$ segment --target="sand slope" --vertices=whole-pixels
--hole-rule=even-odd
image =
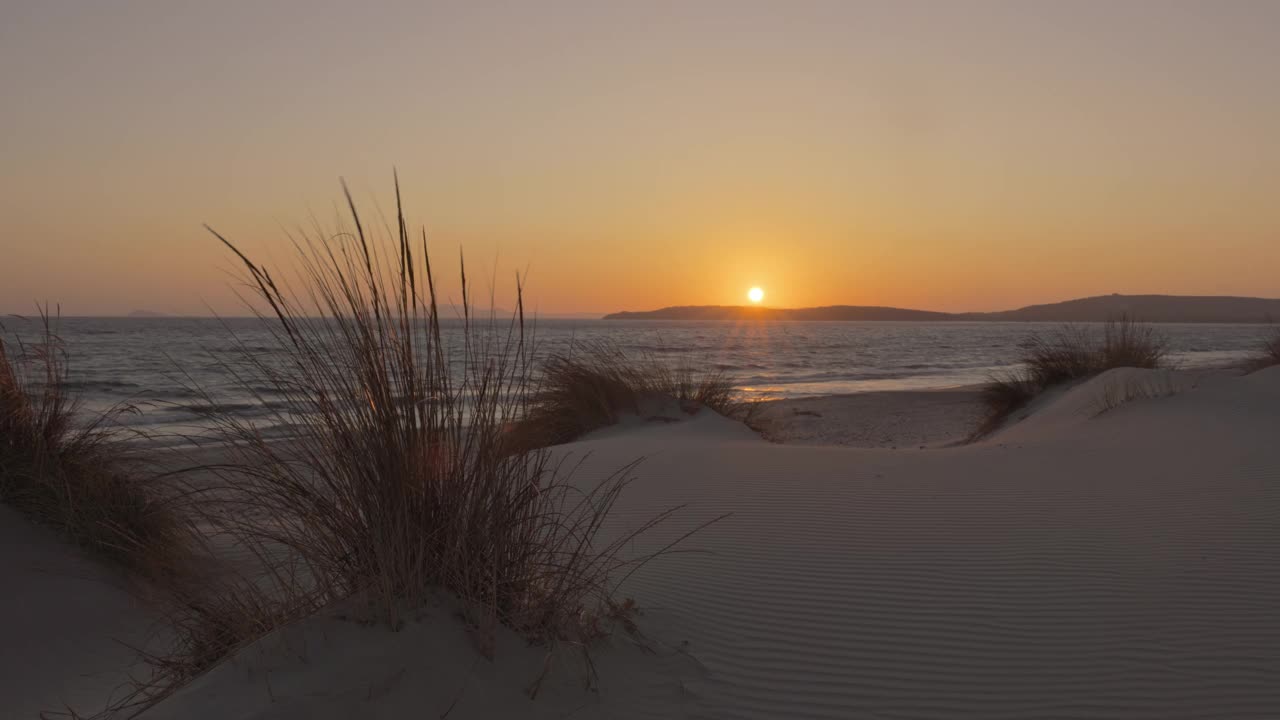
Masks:
[[[33,525],[10,508],[0,506],[0,628],[0,718],[36,718],[40,712],[73,710],[88,716],[106,706],[114,690],[128,678],[128,672],[137,655],[125,645],[154,648],[155,619],[123,585],[125,579],[64,543],[48,529]]]
[[[587,695],[567,684],[533,703],[519,693],[541,655],[508,637],[495,664],[476,663],[457,624],[438,621],[422,636],[314,622],[299,633],[337,638],[337,644],[302,659],[259,647],[288,680],[265,682],[262,662],[246,653],[155,710],[154,718],[438,717],[445,689],[471,684],[448,717],[963,718],[1280,718],[1280,367],[1245,377],[1215,379],[1166,397],[1129,401],[1100,415],[1078,411],[1109,380],[1105,375],[1078,387],[982,444],[931,451],[788,446],[766,443],[740,425],[705,411],[687,423],[641,423],[561,449],[587,458],[578,480],[586,484],[640,455],[647,456],[609,531],[622,532],[674,503],[689,505],[678,520],[647,537],[635,552],[655,547],[708,517],[733,512],[690,542],[706,552],[669,556],[634,575],[623,590],[647,609],[641,624],[660,652],[648,656],[625,642],[599,650],[602,691]],[[413,681],[387,682],[396,671]]]
[[[594,690],[584,690],[589,675],[578,654],[566,649],[549,657],[545,647],[532,647],[507,630],[481,634],[467,628],[447,598],[415,614],[398,632],[336,612],[288,627],[256,643],[145,714],[147,719],[218,720],[229,718],[292,718],[343,720],[349,718],[509,718],[612,717],[617,707],[635,710],[634,717],[665,718],[682,703],[679,679],[697,674],[696,663],[674,649],[653,646],[644,649],[623,632],[601,645],[597,657],[600,686]],[[493,661],[485,658],[479,650],[482,646],[495,648]],[[537,685],[539,697],[531,701],[529,693]]]
[[[948,390],[866,392],[862,393],[771,401],[760,404],[750,423],[768,439],[786,444],[835,445],[912,449],[946,446],[963,442],[980,422],[984,414],[979,388],[966,387]]]
[[[672,557],[637,576],[627,590],[648,605],[660,605],[670,641],[684,639],[709,674],[695,689],[706,717],[1062,718],[1280,717],[1280,416],[1280,371],[1272,370],[1167,397],[1132,402],[1096,417],[1071,413],[1073,424],[1056,423],[1019,437],[1013,428],[983,446],[916,452],[791,447],[722,439],[712,448],[692,427],[715,437],[717,417],[591,445],[601,468],[639,451],[648,455],[641,482],[623,501],[633,522],[672,502],[688,502],[695,517],[728,510],[735,515],[697,537],[696,544],[715,554]],[[1062,401],[1077,402],[1113,378],[1099,377]]]

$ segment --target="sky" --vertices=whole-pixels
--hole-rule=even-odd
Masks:
[[[526,273],[529,304],[544,314],[646,309],[681,304],[745,304],[748,287],[761,286],[768,306],[875,304],[949,311],[994,310],[1105,293],[1280,295],[1280,1],[758,2],[747,0],[612,2],[404,2],[0,0],[0,313],[30,313],[38,301],[59,304],[66,315],[118,315],[137,309],[178,314],[237,314],[230,256],[201,226],[206,222],[259,259],[289,265],[288,228],[334,217],[342,177],[371,214],[391,209],[392,169],[399,170],[410,222],[425,227],[438,264],[466,254],[469,272],[507,308],[516,272]]]

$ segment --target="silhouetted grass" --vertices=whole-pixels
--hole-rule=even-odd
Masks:
[[[303,293],[283,291],[268,272],[220,237],[242,262],[252,289],[271,310],[266,317],[285,364],[268,364],[261,354],[245,353],[239,375],[245,386],[273,388],[275,406],[297,426],[297,438],[285,443],[267,442],[254,427],[231,415],[214,415],[233,462],[219,470],[236,496],[231,505],[256,515],[250,523],[225,515],[222,522],[270,556],[272,548],[286,548],[307,574],[320,602],[361,595],[394,625],[399,608],[440,587],[489,610],[496,619],[529,634],[549,636],[567,633],[590,604],[600,601],[609,572],[616,569],[615,546],[591,549],[591,539],[625,483],[624,473],[582,494],[567,484],[547,453],[506,454],[504,428],[523,415],[531,362],[523,325],[523,304],[510,322],[472,318],[462,269],[464,313],[461,347],[448,347],[440,325],[434,277],[424,244],[416,251],[401,213],[390,247],[367,234],[359,214],[348,196],[354,232],[300,241]]]
[[[980,424],[969,439],[975,440],[985,436],[999,428],[1010,415],[1027,405],[1040,391],[1037,385],[1022,373],[1014,372],[1003,375],[993,376],[982,389],[980,398],[987,411]]]
[[[1272,332],[1269,338],[1263,341],[1256,356],[1248,364],[1248,370],[1257,370],[1276,365],[1280,365],[1280,328]]]
[[[626,485],[632,464],[591,487],[569,484],[566,470],[546,451],[511,453],[506,430],[525,416],[531,388],[531,344],[525,335],[522,292],[517,278],[517,312],[508,321],[473,316],[465,267],[461,265],[463,327],[453,334],[442,329],[434,274],[423,237],[411,238],[401,207],[397,182],[397,223],[384,234],[371,232],[347,193],[352,228],[296,237],[297,277],[286,283],[215,232],[243,267],[249,303],[270,333],[271,352],[254,352],[232,336],[241,351],[226,367],[240,391],[271,402],[269,424],[290,423],[296,434],[287,440],[270,440],[257,426],[206,398],[223,461],[191,469],[218,478],[199,505],[210,527],[250,553],[259,575],[223,583],[179,603],[173,613],[179,640],[171,655],[151,658],[157,676],[139,687],[130,704],[143,707],[275,626],[338,603],[395,628],[415,608],[442,591],[460,598],[480,629],[506,625],[533,642],[587,644],[599,633],[599,620],[623,605],[613,599],[619,577],[656,555],[625,559],[621,550],[639,534],[666,518],[671,510],[605,543],[596,539],[603,522]]]
[[[165,579],[183,571],[191,547],[189,527],[171,501],[165,499],[155,480],[129,459],[129,449],[114,430],[113,419],[126,408],[119,408],[86,422],[77,421],[79,399],[67,386],[67,355],[57,331],[57,318],[42,310],[34,339],[25,341],[15,334],[7,341],[0,326],[0,499],[35,521],[51,527],[90,552],[153,579]]]
[[[996,430],[1014,413],[1025,406],[1040,393],[1053,386],[1093,376],[1110,369],[1119,367],[1158,368],[1166,364],[1167,344],[1150,326],[1125,317],[1106,322],[1100,338],[1086,327],[1065,326],[1048,335],[1031,335],[1022,345],[1021,369],[992,378],[982,391],[982,400],[988,411],[970,439],[976,440]]]
[[[718,371],[698,371],[687,365],[673,366],[648,355],[630,358],[614,344],[606,341],[591,341],[576,345],[569,353],[551,356],[545,362],[526,417],[516,424],[512,431],[512,444],[525,450],[569,442],[593,430],[616,423],[621,415],[641,412],[644,400],[668,398],[677,401],[685,412],[694,412],[704,406],[728,417],[741,416],[748,406],[741,398],[730,378]]]

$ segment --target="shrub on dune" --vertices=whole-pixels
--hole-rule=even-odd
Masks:
[[[1167,366],[1168,350],[1166,341],[1150,325],[1138,322],[1126,316],[1105,323],[1103,341],[1099,351],[1099,359],[1091,374],[1095,374],[1112,368],[1127,367],[1146,369],[1155,369]]]
[[[1023,365],[1021,379],[1031,388],[1036,390],[1090,375],[1102,362],[1102,355],[1086,328],[1066,326],[1049,335],[1032,334],[1023,341],[1021,361]]]
[[[270,440],[254,422],[216,408],[209,416],[225,456],[220,463],[194,468],[218,477],[218,488],[201,502],[209,525],[252,552],[262,577],[226,586],[226,598],[203,598],[180,609],[180,644],[174,656],[156,663],[175,682],[275,626],[339,602],[354,603],[365,616],[397,627],[409,611],[441,592],[460,598],[479,626],[509,626],[534,642],[587,644],[598,630],[597,620],[609,613],[618,576],[653,556],[624,559],[620,550],[637,535],[666,517],[665,513],[607,542],[597,539],[603,522],[628,480],[631,465],[587,488],[571,484],[559,463],[546,451],[511,453],[506,429],[525,415],[530,388],[531,355],[517,281],[517,313],[508,321],[474,317],[462,268],[463,317],[452,325],[442,318],[425,238],[412,238],[401,208],[397,184],[397,223],[384,234],[370,231],[347,194],[352,229],[297,238],[297,292],[215,232],[243,267],[250,303],[270,333],[271,354],[244,348],[227,367],[242,392],[270,395],[271,423],[289,423],[295,432],[285,440]]]
[[[543,365],[539,384],[533,392],[527,416],[512,429],[512,442],[520,448],[541,447],[569,442],[593,430],[616,423],[621,415],[640,412],[646,399],[673,399],[690,410],[706,406],[727,417],[740,416],[746,407],[730,378],[717,371],[700,372],[686,365],[676,367],[647,355],[637,358],[629,357],[614,344],[602,340],[578,344],[569,353],[550,356]]]
[[[1275,330],[1268,339],[1264,341],[1256,356],[1249,364],[1249,369],[1256,370],[1276,365],[1280,365],[1280,330]]]
[[[1023,343],[1024,380],[1040,390],[1053,385],[1093,376],[1106,370],[1121,367],[1145,368],[1149,369],[1163,366],[1167,353],[1166,345],[1151,327],[1126,317],[1109,321],[1103,326],[1101,339],[1084,327],[1067,326],[1050,335],[1033,335]]]
[[[981,390],[981,400],[986,409],[986,413],[979,427],[975,430],[971,439],[977,439],[989,434],[998,428],[1009,416],[1029,403],[1038,392],[1036,385],[1022,374],[1016,372],[992,377]]]
[[[1110,369],[1124,367],[1152,369],[1166,366],[1167,344],[1150,326],[1125,317],[1106,322],[1100,336],[1083,327],[1065,326],[1048,335],[1032,335],[1024,342],[1020,369],[994,378],[982,390],[982,400],[987,409],[984,419],[970,439],[976,440],[998,429],[1009,416],[1026,405],[1040,393],[1054,386],[1094,376]]]
[[[69,387],[67,355],[57,332],[57,318],[43,312],[34,338],[25,341],[15,334],[8,341],[0,336],[0,500],[39,523],[52,527],[74,543],[99,556],[155,579],[169,578],[185,569],[191,536],[181,514],[163,494],[154,479],[128,460],[129,450],[113,427],[114,417],[126,409],[119,408],[86,422],[78,421],[79,399]]]

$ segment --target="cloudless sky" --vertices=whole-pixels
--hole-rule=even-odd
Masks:
[[[289,260],[283,228],[332,216],[344,176],[360,201],[390,209],[391,168],[400,170],[412,222],[425,225],[441,264],[463,248],[476,273],[495,278],[498,304],[508,304],[512,272],[528,270],[531,299],[543,313],[649,308],[671,304],[741,304],[750,286],[764,286],[769,305],[878,304],[941,310],[990,310],[1111,292],[1280,296],[1280,1],[890,2],[405,2],[0,0],[0,312],[28,312],[36,300],[62,303],[64,314],[117,314],[140,308],[176,313],[235,312],[225,252],[200,227],[205,221],[264,259]]]

